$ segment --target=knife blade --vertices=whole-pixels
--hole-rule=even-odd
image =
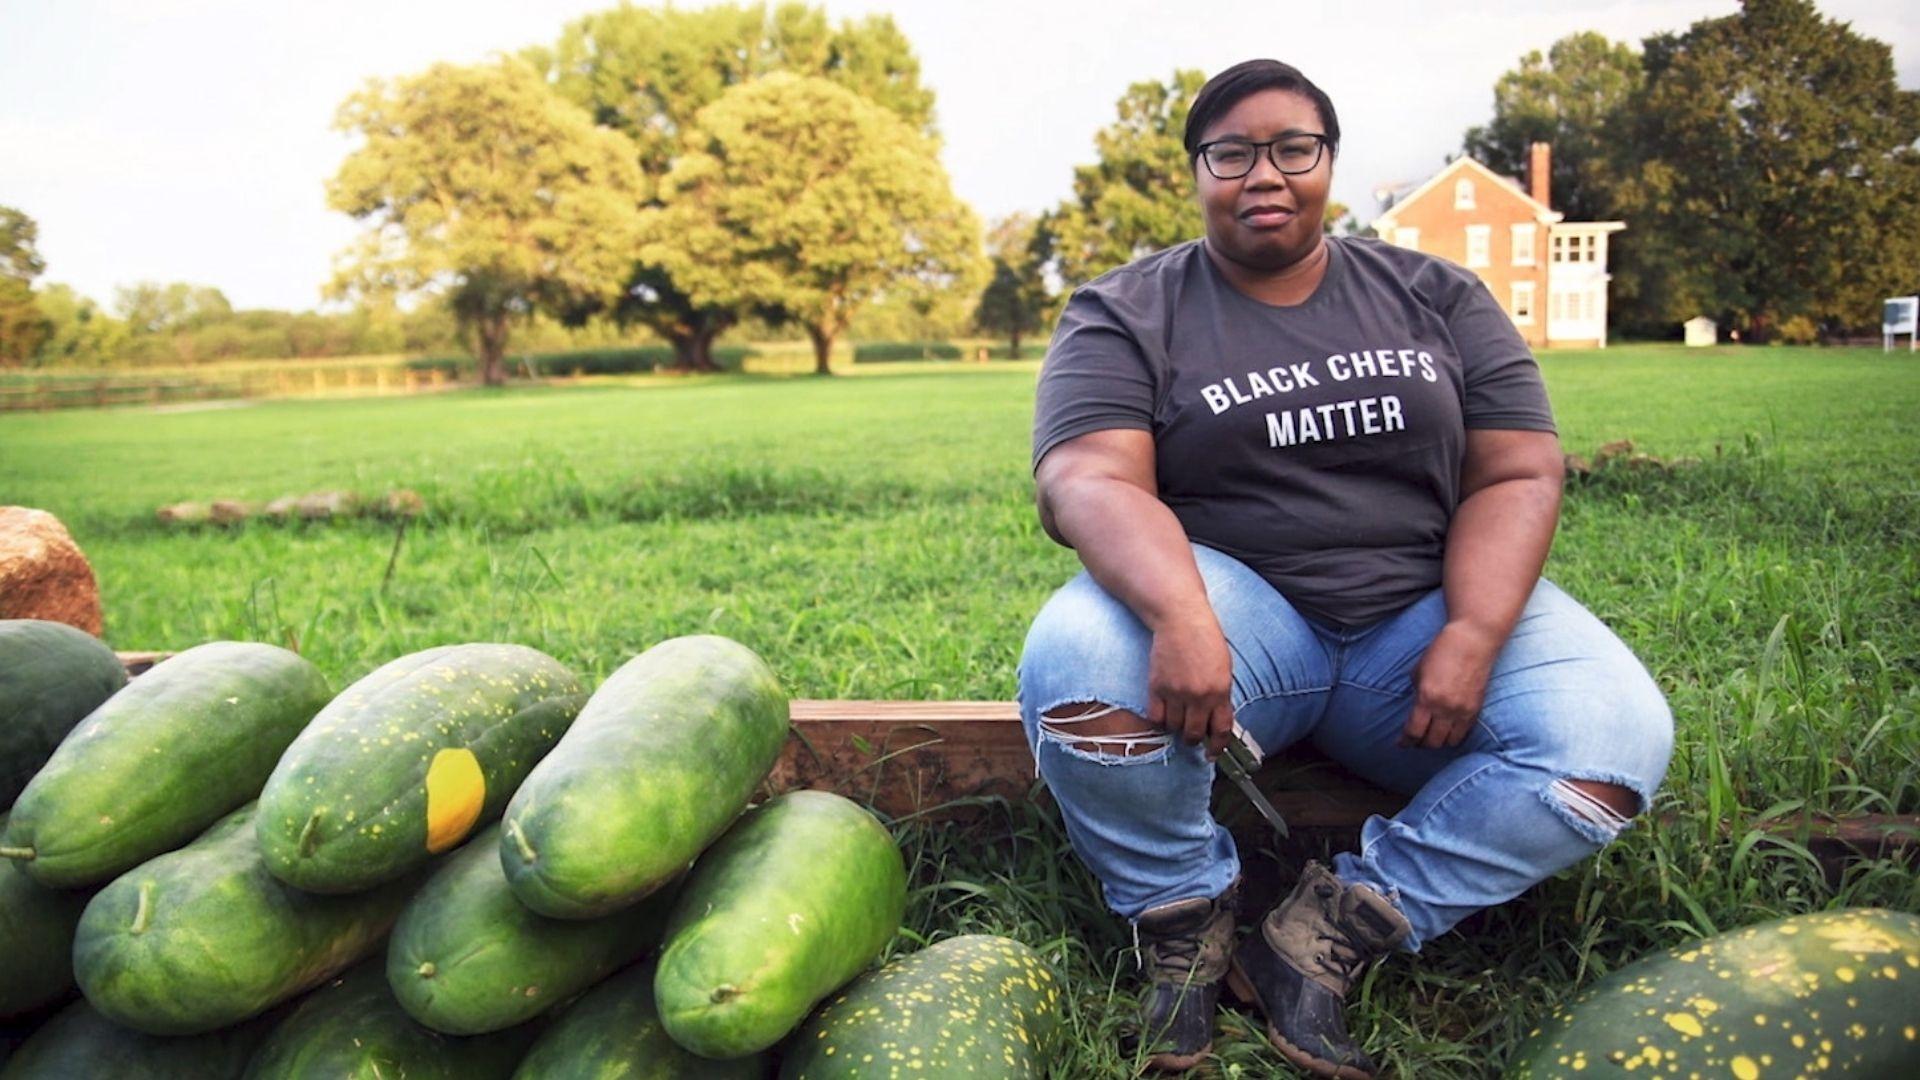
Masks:
[[[1262,757],[1248,733],[1236,723],[1226,749],[1216,761],[1218,768],[1228,777],[1282,839],[1289,837],[1290,831],[1283,816],[1274,808],[1257,786],[1251,773],[1259,767]]]

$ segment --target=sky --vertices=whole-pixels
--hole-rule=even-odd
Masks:
[[[612,5],[612,0],[347,0],[267,4],[252,0],[0,0],[0,200],[38,221],[46,283],[63,282],[109,304],[115,287],[145,280],[214,285],[238,307],[312,308],[357,225],[325,207],[324,185],[353,145],[331,125],[338,104],[371,77],[405,76],[440,60],[468,62],[554,39],[569,18]],[[824,0],[831,17],[891,13],[921,58],[923,82],[935,90],[944,161],[958,193],[986,218],[1051,207],[1069,194],[1073,165],[1094,159],[1093,134],[1115,118],[1115,103],[1130,83],[1196,67],[1210,74],[1241,60],[1266,55],[1295,64],[1330,93],[1344,136],[1332,194],[1366,222],[1378,211],[1371,192],[1386,184],[1425,179],[1459,149],[1464,130],[1491,117],[1493,83],[1525,53],[1585,28],[1628,42],[1737,10],[1732,0],[1536,0],[1496,16],[1493,5],[1442,0],[1305,3],[1264,0]],[[1824,0],[1821,11],[1893,46],[1898,82],[1920,88],[1920,5],[1910,0]]]

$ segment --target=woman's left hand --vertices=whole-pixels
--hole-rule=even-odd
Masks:
[[[1489,633],[1465,623],[1449,622],[1440,630],[1413,671],[1414,704],[1398,745],[1402,747],[1420,746],[1431,749],[1461,745],[1477,719],[1494,662],[1502,645]]]

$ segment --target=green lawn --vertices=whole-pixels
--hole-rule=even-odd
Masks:
[[[294,642],[341,683],[402,652],[451,641],[501,639],[533,644],[597,676],[667,635],[717,631],[759,650],[800,697],[1009,698],[1026,621],[1078,564],[1037,529],[1026,463],[1035,364],[877,366],[851,378],[637,379],[628,384],[371,400],[274,402],[201,412],[119,411],[0,416],[0,501],[48,508],[67,521],[102,577],[110,640],[119,648],[175,648],[222,636]],[[1599,974],[1662,943],[1778,914],[1851,902],[1920,910],[1915,876],[1894,862],[1863,864],[1835,888],[1792,843],[1754,840],[1755,818],[1806,807],[1846,812],[1920,812],[1920,363],[1870,350],[1620,348],[1542,358],[1567,449],[1583,452],[1620,437],[1657,456],[1700,459],[1674,472],[1613,470],[1571,487],[1548,573],[1617,629],[1668,689],[1681,731],[1659,826],[1639,828],[1601,857],[1373,976],[1363,1011],[1371,1042],[1405,1073],[1476,1077],[1503,1059],[1540,1011]],[[1125,1075],[1131,1068],[1111,1047],[1132,963],[1048,814],[1016,807],[1004,819],[963,829],[903,826],[919,887],[910,921],[919,934],[995,928],[1047,949],[1075,984],[1074,1040],[1060,1076]],[[152,521],[163,502],[398,486],[422,492],[431,516],[407,535],[389,583],[392,528],[372,523],[170,532]],[[1223,1072],[1258,1077],[1278,1067],[1244,1022],[1227,1020]]]

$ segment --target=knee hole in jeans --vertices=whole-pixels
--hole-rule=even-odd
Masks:
[[[1169,745],[1170,737],[1167,733],[1151,729],[1133,712],[1099,702],[1080,702],[1056,707],[1043,713],[1039,730],[1042,739],[1083,754],[1102,756],[1134,757],[1151,754]]]
[[[1572,824],[1584,834],[1593,834],[1595,839],[1607,840],[1618,834],[1641,809],[1639,796],[1630,789],[1618,784],[1603,781],[1563,777],[1553,781],[1549,787],[1550,801],[1573,819]]]

